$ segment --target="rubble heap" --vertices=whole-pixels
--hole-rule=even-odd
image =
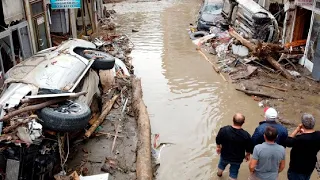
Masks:
[[[316,105],[320,102],[309,101],[315,96],[319,95],[320,87],[318,82],[314,79],[310,77],[310,73],[298,63],[304,53],[305,45],[305,41],[295,42],[283,45],[272,43],[267,43],[253,39],[247,40],[231,28],[225,31],[217,27],[212,27],[210,33],[192,41],[199,47],[197,49],[212,66],[217,73],[221,76],[223,80],[239,84],[239,86],[235,89],[248,95],[252,96],[254,100],[259,102],[259,106],[263,107],[268,106],[272,106],[277,108],[284,114],[280,121],[287,126],[295,126],[298,122],[294,120],[303,112],[311,112],[316,115],[320,115],[318,111],[313,110]],[[201,50],[204,50],[211,54],[216,55],[216,61],[209,57]],[[300,106],[297,102],[305,104],[304,106]],[[191,27],[191,32],[194,30]],[[225,74],[229,75],[227,78]]]

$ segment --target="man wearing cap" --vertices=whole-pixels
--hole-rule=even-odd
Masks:
[[[310,114],[303,114],[301,119],[301,123],[286,140],[286,144],[288,147],[292,147],[290,154],[290,162],[288,172],[288,180],[309,180],[314,169],[317,161],[317,154],[320,149],[320,132],[314,130],[315,122],[314,117]]]
[[[282,125],[277,123],[276,120],[278,118],[278,114],[276,110],[273,108],[266,108],[265,111],[265,121],[260,122],[258,127],[255,130],[253,135],[252,136],[253,145],[255,146],[258,144],[263,144],[261,143],[265,142],[264,135],[265,130],[267,126],[271,126],[275,128],[277,130],[278,134],[276,141],[275,140],[276,143],[285,147],[285,143],[286,139],[288,136],[288,132],[286,128]]]

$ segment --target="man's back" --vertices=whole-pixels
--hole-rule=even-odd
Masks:
[[[258,163],[255,169],[255,175],[259,178],[265,180],[273,180],[277,179],[280,162],[285,159],[285,151],[284,147],[279,145],[275,143],[267,143],[265,142],[256,146],[255,147],[253,153],[253,159],[258,160]]]
[[[287,141],[287,146],[292,148],[290,155],[290,165],[289,169],[297,173],[306,174],[312,173],[313,169],[314,170],[317,159],[316,156],[318,152],[320,149],[320,131],[316,131],[312,133],[303,134],[299,135],[294,138],[288,137]]]
[[[256,128],[254,133],[252,136],[253,145],[262,144],[264,141],[264,139],[263,135],[265,130],[267,126],[271,126],[277,129],[278,135],[277,140],[276,138],[276,143],[285,147],[285,141],[288,136],[288,132],[286,128],[280,124],[279,124],[274,121],[262,121],[264,122],[260,122],[258,127]]]
[[[242,129],[238,129],[234,128],[231,126],[226,126],[221,128],[216,138],[216,140],[217,144],[221,144],[222,145],[221,156],[226,160],[233,162],[242,162],[245,156],[245,152],[252,152],[252,147],[251,138],[250,134],[246,131]]]

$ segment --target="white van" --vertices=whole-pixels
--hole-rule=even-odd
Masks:
[[[224,0],[222,14],[238,33],[241,33],[245,38],[252,39],[256,39],[261,40],[265,42],[279,42],[279,29],[278,24],[274,16],[268,11],[259,5],[259,4],[252,0]]]

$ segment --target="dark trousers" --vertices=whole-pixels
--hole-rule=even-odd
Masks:
[[[308,174],[304,174],[296,173],[292,171],[289,169],[288,172],[288,180],[310,180],[311,174],[313,173]]]

